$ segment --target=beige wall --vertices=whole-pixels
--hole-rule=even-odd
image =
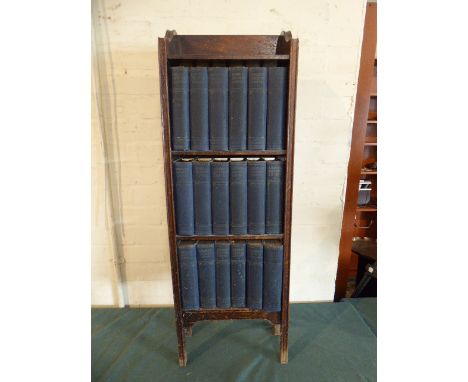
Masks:
[[[300,39],[292,242],[291,301],[316,301],[333,299],[341,224],[344,192],[365,7],[365,0],[302,0],[294,1],[208,0],[202,1],[168,0],[93,0],[92,155],[92,304],[97,305],[123,305],[173,304],[167,234],[161,135],[157,54],[157,37],[165,34],[166,29],[175,29],[180,34],[278,34],[283,30],[289,30]]]

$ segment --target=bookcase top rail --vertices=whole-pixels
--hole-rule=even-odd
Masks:
[[[262,60],[278,60],[285,61],[289,60],[289,55],[256,55],[234,56],[226,54],[185,54],[181,55],[175,55],[169,58],[172,60],[201,60],[205,61],[214,60],[219,61],[217,60],[227,61],[231,60],[235,61]]]
[[[247,157],[269,157],[286,156],[286,150],[260,150],[258,151],[172,151],[172,156],[182,158],[190,158],[203,157],[214,158]]]
[[[196,235],[190,236],[180,235],[176,235],[176,240],[194,240],[204,241],[227,240],[283,240],[283,234],[264,234],[258,235],[248,234],[246,235]]]
[[[231,308],[229,309],[204,309],[189,311],[183,311],[182,315],[185,322],[191,323],[204,320],[222,320],[245,319],[265,319],[275,324],[280,322],[281,317],[281,312],[269,312],[257,310],[253,310],[246,308]]]
[[[281,60],[289,60],[290,40],[285,34],[281,35],[174,35],[170,37],[166,37],[168,59],[194,59],[247,60],[251,59],[264,60],[272,59]]]

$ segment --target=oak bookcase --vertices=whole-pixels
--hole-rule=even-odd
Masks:
[[[174,303],[178,343],[179,365],[184,367],[187,362],[187,354],[185,346],[185,336],[192,336],[192,327],[197,321],[206,320],[259,319],[268,320],[273,326],[273,335],[280,335],[280,363],[288,363],[288,335],[291,234],[291,215],[293,180],[294,134],[298,53],[298,39],[293,39],[290,32],[283,32],[279,35],[177,35],[175,31],[167,31],[165,37],[158,39],[159,57],[160,87],[164,163],[168,228]],[[288,93],[286,117],[286,150],[240,151],[207,151],[201,152],[172,150],[171,139],[171,128],[169,74],[169,68],[173,65],[195,66],[200,64],[207,65],[223,62],[228,66],[232,64],[251,65],[280,65],[288,67]],[[284,207],[284,234],[207,236],[181,236],[176,234],[174,195],[173,184],[173,160],[183,158],[199,158],[197,157],[214,158],[253,157],[270,157],[283,158],[286,162],[285,168]],[[211,240],[281,240],[283,244],[282,308],[280,312],[269,312],[247,308],[203,309],[188,311],[182,310],[177,243],[181,239],[194,241]]]

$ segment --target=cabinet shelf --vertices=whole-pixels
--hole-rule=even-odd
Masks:
[[[377,175],[377,171],[371,171],[361,170],[361,175]]]
[[[364,146],[377,146],[377,137],[366,137],[366,139],[364,143]]]
[[[365,206],[357,206],[356,211],[359,212],[377,212],[377,206],[375,205],[367,205]]]
[[[257,150],[253,151],[172,151],[172,156],[179,158],[195,158],[199,157],[210,158],[223,158],[246,157],[282,157],[286,156],[286,150]]]

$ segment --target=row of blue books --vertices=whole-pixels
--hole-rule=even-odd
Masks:
[[[272,312],[281,311],[282,276],[283,266],[283,244],[278,241],[253,241],[249,242],[241,241],[232,242],[226,241],[215,241],[200,242],[178,241],[177,248],[179,260],[182,304],[183,310],[190,310],[224,308],[247,308]]]
[[[210,151],[275,150],[285,149],[285,124],[286,120],[288,71],[287,67],[198,67],[176,66],[170,68],[172,148],[178,151]]]
[[[238,160],[178,160],[173,163],[176,229],[177,235],[206,235],[279,234],[283,232],[284,191],[284,176],[285,164],[284,160]]]

